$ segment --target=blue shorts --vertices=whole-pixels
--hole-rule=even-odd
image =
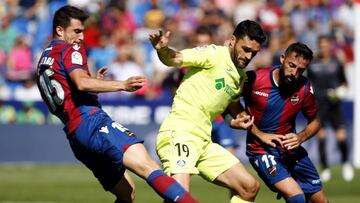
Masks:
[[[317,192],[322,189],[322,184],[318,173],[315,167],[309,158],[307,153],[304,148],[300,147],[297,152],[290,155],[283,157],[276,156],[269,154],[249,156],[249,160],[251,164],[258,174],[269,188],[274,191],[277,192],[272,185],[282,180],[291,176],[299,185],[307,196]]]
[[[230,128],[228,124],[224,121],[219,122],[215,121],[212,124],[212,130],[211,135],[212,141],[220,145],[225,148],[227,148],[231,147],[235,148],[239,147],[238,143],[236,139],[236,136],[233,129]]]
[[[89,168],[102,185],[105,190],[111,190],[119,181],[123,176],[125,169],[123,165],[123,155],[127,148],[132,145],[138,143],[142,143],[143,141],[135,136],[132,132],[115,122],[103,111],[99,111],[90,116],[83,117],[82,122],[75,132],[67,136],[71,147],[76,158],[79,160]]]

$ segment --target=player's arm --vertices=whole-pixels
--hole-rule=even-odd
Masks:
[[[240,102],[240,101],[237,100],[237,101],[230,103],[227,108],[222,115],[224,119],[228,124],[231,128],[238,129],[248,129],[252,124],[253,126],[254,118],[246,113],[244,108]]]
[[[319,131],[320,127],[320,120],[317,118],[314,119],[309,121],[308,122],[308,123],[304,129],[300,132],[296,134],[294,133],[289,133],[282,137],[283,140],[282,143],[286,149],[287,148],[289,150],[299,147],[301,144],[312,137]]]
[[[296,134],[295,133],[291,133],[287,134],[283,137],[282,136],[283,141],[282,141],[284,146],[288,149],[293,149],[298,147],[304,142],[312,137],[319,131],[320,127],[320,120],[317,115],[317,106],[315,101],[314,92],[311,84],[309,83],[308,82],[306,93],[301,110],[305,118],[307,119],[308,123],[302,131]]]
[[[168,66],[179,66],[182,64],[182,60],[183,58],[181,52],[172,49],[168,47],[169,38],[170,34],[170,31],[168,31],[164,34],[163,35],[163,31],[160,30],[158,34],[151,34],[149,35],[149,39],[153,46],[156,50],[159,58],[162,62],[163,63]]]
[[[250,132],[250,136],[254,136],[256,137],[262,142],[275,148],[277,143],[281,145],[281,141],[279,137],[281,137],[279,135],[268,133],[266,133],[260,130],[254,123],[254,116],[249,115],[246,111],[242,104],[238,101],[230,104],[227,109],[224,113],[223,116],[228,123],[231,128],[240,129],[246,129]],[[229,122],[230,114],[231,115],[231,119]]]
[[[77,89],[81,91],[96,92],[104,92],[127,91],[136,91],[136,90],[141,88],[145,83],[145,78],[141,76],[137,76],[131,77],[124,81],[104,80],[90,77],[86,71],[80,68],[78,68],[73,70],[70,74],[70,78],[77,88]]]

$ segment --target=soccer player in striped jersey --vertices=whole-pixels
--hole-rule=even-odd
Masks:
[[[327,202],[319,175],[311,160],[310,160],[306,151],[301,144],[315,135],[320,127],[320,122],[317,116],[317,108],[312,87],[308,79],[301,75],[307,69],[313,57],[312,51],[305,45],[301,43],[292,43],[280,58],[281,66],[272,68],[263,68],[247,72],[248,79],[244,86],[243,95],[245,99],[246,110],[248,114],[254,116],[254,123],[248,131],[246,153],[253,167],[269,188],[278,193],[289,203],[304,203],[309,201],[315,203],[325,203]],[[297,114],[301,111],[308,122],[302,131],[296,132],[295,121]]]
[[[164,174],[160,167],[148,154],[143,144],[143,140],[137,137],[129,130],[120,124],[112,120],[102,109],[97,98],[97,93],[120,91],[135,91],[144,85],[145,78],[138,76],[131,77],[124,81],[110,81],[103,80],[105,68],[100,69],[95,77],[91,77],[87,64],[87,57],[82,43],[84,27],[83,23],[87,18],[87,14],[78,8],[70,6],[65,6],[56,11],[53,21],[53,39],[40,58],[37,71],[37,81],[40,92],[50,111],[58,117],[65,125],[64,131],[76,158],[86,165],[93,173],[106,191],[113,193],[117,198],[115,202],[120,203],[132,203],[135,197],[134,184],[124,169],[128,169],[147,181],[150,186],[161,196],[166,200],[173,202],[192,203],[198,202],[178,183],[172,178]]]

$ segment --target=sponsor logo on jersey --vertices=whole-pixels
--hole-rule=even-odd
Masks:
[[[215,86],[216,90],[220,90],[224,88],[224,90],[231,98],[235,99],[237,96],[236,92],[227,84],[225,83],[225,79],[223,78],[219,78],[215,80]]]
[[[294,105],[298,104],[298,103],[300,99],[298,95],[295,94],[291,96],[290,101],[292,105]]]
[[[226,85],[225,88],[225,92],[233,99],[235,99],[237,96],[236,92],[228,85]]]
[[[270,94],[258,91],[253,91],[254,94],[264,97],[268,97],[269,95]]]
[[[83,65],[83,61],[81,53],[77,51],[74,51],[71,55],[71,60],[73,64]]]
[[[218,78],[220,79],[216,79],[215,82],[215,87],[218,91],[219,90],[225,87],[225,79],[223,78]]]

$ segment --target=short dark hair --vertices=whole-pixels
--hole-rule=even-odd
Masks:
[[[320,40],[326,40],[331,41],[335,38],[331,35],[327,34],[322,34],[324,35],[320,35],[318,38],[318,42],[322,41]]]
[[[196,33],[197,34],[205,34],[211,36],[213,36],[213,33],[211,29],[207,26],[199,26],[198,28],[197,26]]]
[[[289,55],[290,53],[294,52],[300,55],[305,59],[309,60],[310,62],[313,58],[313,51],[306,45],[300,42],[295,42],[297,43],[291,43],[293,44],[289,45],[285,52],[285,56]]]
[[[247,36],[252,40],[254,40],[261,44],[262,44],[265,42],[266,38],[266,36],[264,31],[261,26],[257,22],[249,20],[244,20],[237,25],[233,33],[234,36],[238,39]]]
[[[56,27],[59,26],[64,27],[62,28],[67,28],[70,24],[71,19],[75,19],[79,20],[83,23],[88,18],[88,14],[86,13],[82,10],[73,6],[72,6],[67,5],[62,7],[56,11],[53,20],[53,36],[57,35],[56,31]]]

